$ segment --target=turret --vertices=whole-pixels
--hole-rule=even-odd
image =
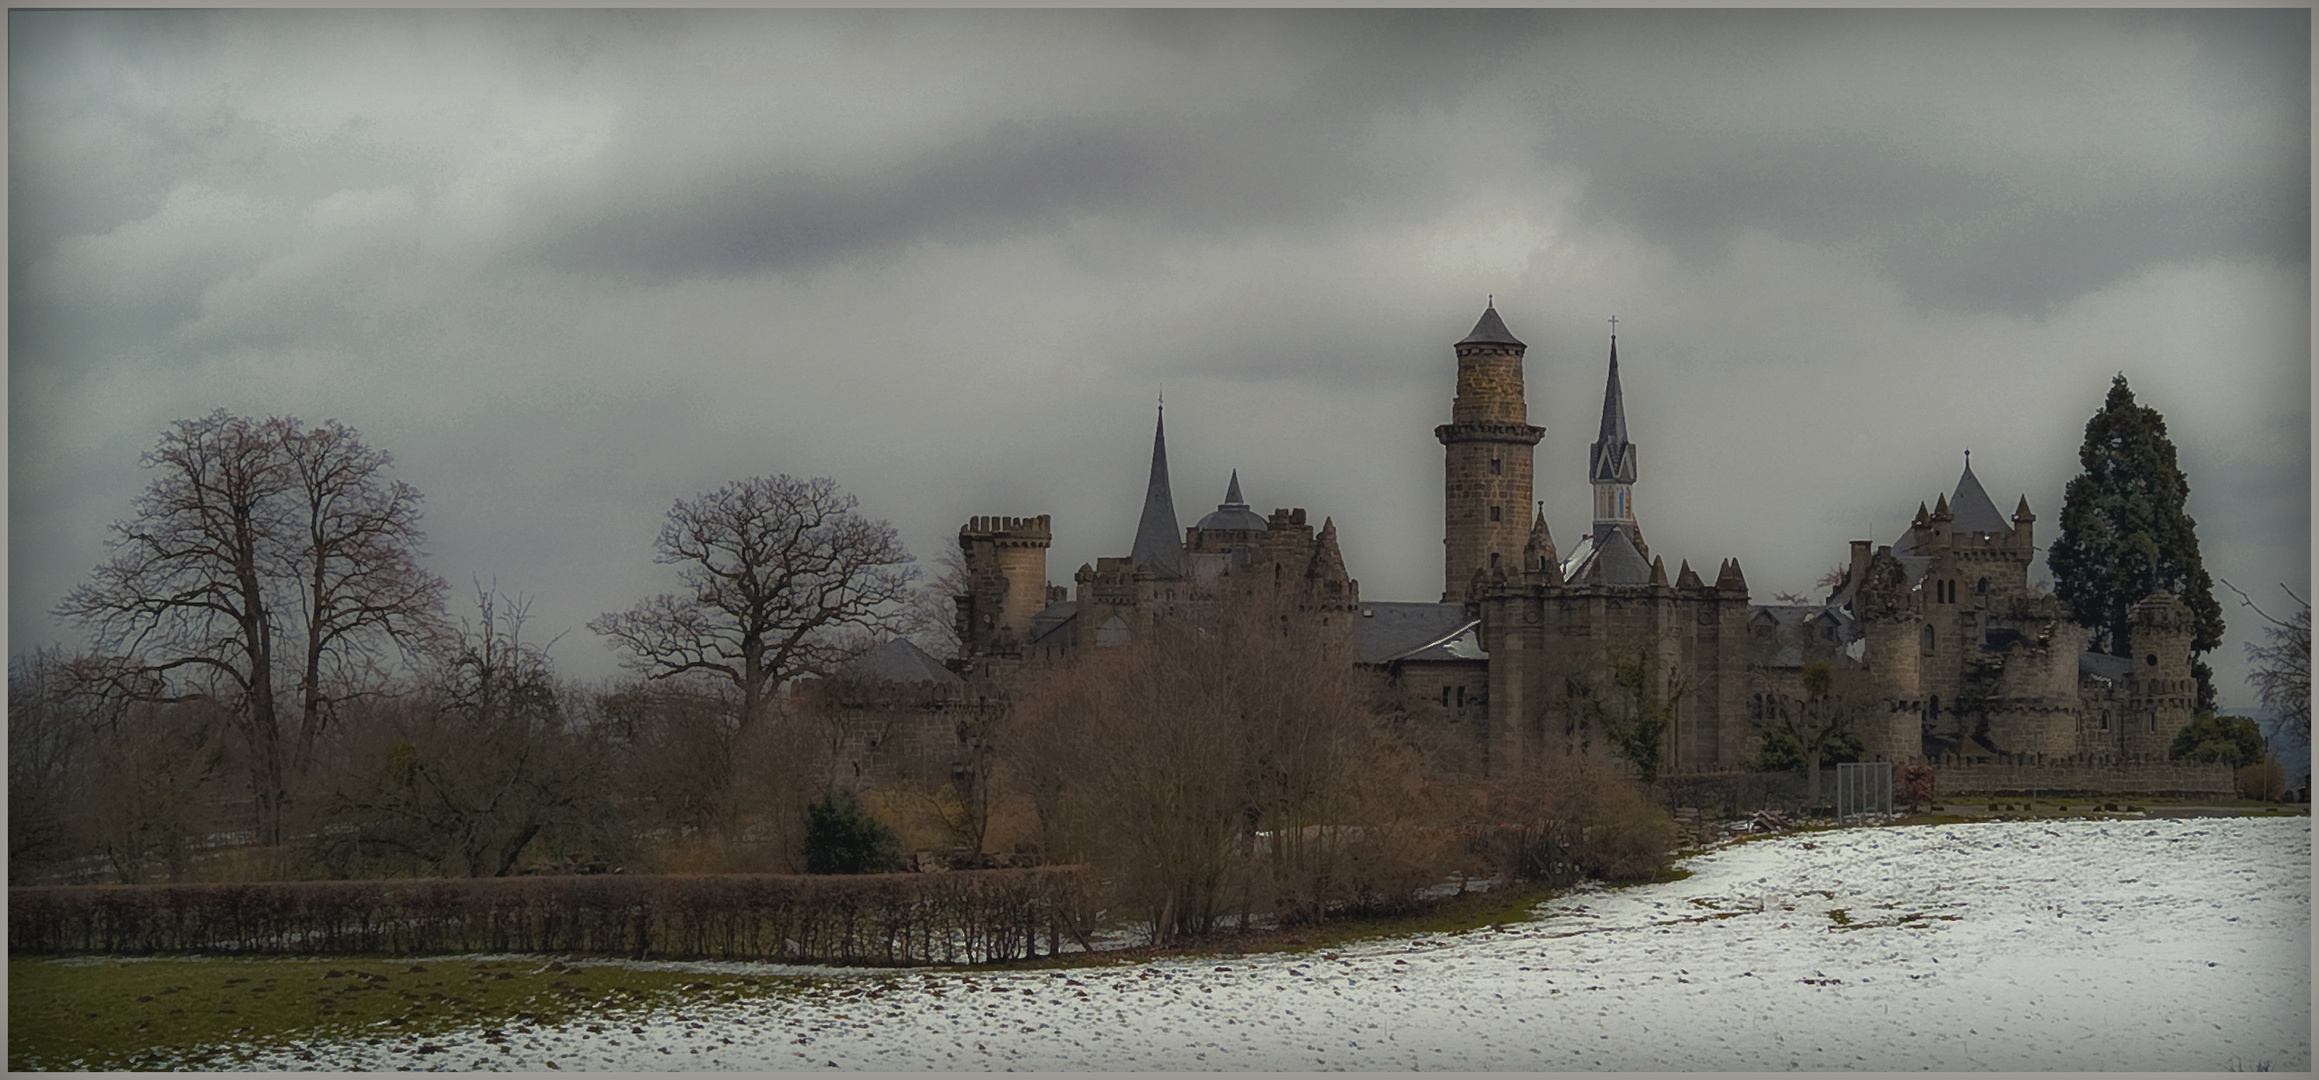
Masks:
[[[1046,607],[1049,593],[1045,571],[1046,553],[1052,542],[1049,516],[1030,517],[977,516],[962,525],[958,540],[967,575],[968,593],[956,598],[959,607],[957,632],[964,652],[969,656],[1015,648],[1026,638],[1036,616]]]
[[[1527,532],[1519,518],[1519,507],[1531,504],[1534,448],[1545,430],[1528,424],[1522,369],[1527,346],[1509,331],[1492,303],[1468,335],[1453,345],[1458,364],[1451,422],[1437,427],[1434,434],[1445,447],[1445,603],[1462,601],[1476,577],[1517,570]]]

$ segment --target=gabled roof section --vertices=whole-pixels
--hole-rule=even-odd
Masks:
[[[1355,657],[1361,664],[1383,664],[1403,660],[1480,660],[1485,658],[1474,636],[1478,631],[1478,622],[1462,604],[1376,602],[1361,604],[1355,628]]]
[[[1963,534],[1982,533],[2005,535],[2010,533],[2012,526],[2000,512],[1972,471],[1968,457],[1966,465],[1949,503],[1953,516],[1952,531]]]
[[[1155,440],[1146,498],[1131,553],[1132,560],[1163,580],[1181,579],[1183,570],[1183,533],[1178,524],[1170,490],[1164,439],[1164,408],[1155,426]]]
[[[1026,645],[1073,647],[1077,642],[1077,624],[1076,601],[1063,601],[1051,605],[1034,617]]]
[[[1512,335],[1494,308],[1494,303],[1487,308],[1470,333],[1456,344],[1460,346],[1476,344],[1504,344],[1526,349],[1526,345]]]
[[[873,648],[852,660],[843,669],[844,674],[855,678],[898,683],[930,683],[952,685],[960,683],[959,677],[909,639],[898,637]]]
[[[1865,638],[1865,628],[1859,621],[1841,610],[1823,605],[1750,605],[1750,629],[1768,626],[1778,646],[1767,662],[1770,667],[1799,668],[1806,660],[1806,643],[1822,654],[1841,652],[1852,656],[1848,646]]]

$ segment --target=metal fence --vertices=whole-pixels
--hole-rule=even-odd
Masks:
[[[1838,822],[1872,813],[1889,815],[1892,811],[1892,767],[1890,762],[1840,763],[1836,765],[1836,813]]]

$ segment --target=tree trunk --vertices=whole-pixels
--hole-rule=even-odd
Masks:
[[[1807,779],[1807,806],[1811,808],[1819,807],[1821,799],[1821,785],[1820,776],[1821,756],[1819,748],[1815,746],[1807,751],[1808,768]]]

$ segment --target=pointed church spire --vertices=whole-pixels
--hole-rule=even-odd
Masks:
[[[1227,505],[1245,506],[1245,501],[1242,495],[1235,468],[1232,472],[1225,503]]]
[[[1145,502],[1131,553],[1134,562],[1150,570],[1155,576],[1164,580],[1173,580],[1181,577],[1183,535],[1173,506],[1165,453],[1163,404],[1155,428],[1154,447]]]
[[[1619,375],[1615,334],[1611,339],[1607,380],[1599,434],[1597,445],[1605,448],[1626,446],[1628,442],[1626,422],[1623,409],[1623,396]],[[1603,466],[1600,458],[1605,455],[1598,454],[1594,465],[1600,477]],[[1632,483],[1631,463],[1625,463],[1629,474],[1623,478],[1623,482]],[[1614,460],[1613,467],[1622,463]]]
[[[1640,551],[1644,549],[1633,509],[1631,487],[1638,477],[1636,447],[1628,439],[1614,335],[1611,340],[1610,355],[1599,436],[1589,449],[1589,480],[1596,494],[1592,534],[1598,549],[1608,533],[1613,530],[1625,531]]]

